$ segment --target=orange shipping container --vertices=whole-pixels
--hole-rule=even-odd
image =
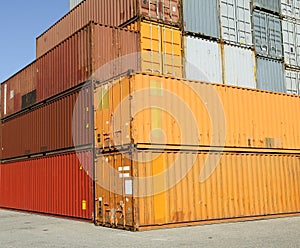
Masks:
[[[120,79],[99,86],[95,91],[94,101],[95,111],[95,146],[100,149],[125,147],[130,144],[148,144],[160,148],[171,145],[184,148],[189,146],[209,150],[213,147],[219,148],[223,147],[230,150],[237,148],[248,150],[260,148],[269,151],[282,151],[286,149],[300,149],[300,127],[296,116],[300,115],[300,97],[289,95],[223,85],[187,81],[168,77],[143,74],[138,74]]]
[[[240,153],[212,153],[189,151],[176,151],[168,150],[144,151],[135,149],[129,152],[103,154],[98,158],[95,166],[96,188],[96,197],[95,208],[97,224],[134,230],[152,229],[161,227],[194,225],[199,223],[216,222],[258,218],[265,218],[280,215],[293,215],[300,214],[300,155],[280,155]]]
[[[114,26],[119,26],[137,17],[144,16],[144,17],[178,25],[180,20],[180,0],[174,0],[156,1],[150,0],[146,1],[142,0],[85,0],[73,9],[63,17],[36,39],[36,58],[40,57],[68,37],[88,23],[90,21],[94,21],[98,23]]]

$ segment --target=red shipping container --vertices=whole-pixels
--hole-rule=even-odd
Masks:
[[[113,26],[119,26],[139,17],[143,17],[159,21],[170,24],[179,25],[180,21],[180,0],[166,0],[162,1],[154,0],[100,0],[85,0],[73,9],[63,17],[36,39],[36,57],[38,58],[54,47],[68,37],[73,33],[85,25],[91,20],[100,23]]]
[[[139,36],[138,32],[91,23],[81,29],[65,40],[46,54],[4,82],[1,86],[2,118],[5,118],[35,104],[50,98],[91,79],[94,72],[109,62],[113,61],[121,56],[129,54],[134,54],[129,60],[117,61],[113,63],[109,63],[109,73],[105,73],[105,77],[101,77],[102,80],[108,79],[113,75],[118,75],[125,72],[130,69],[139,70],[137,53],[139,50]]]
[[[6,159],[19,157],[59,150],[86,145],[91,147],[93,142],[93,113],[92,106],[93,92],[90,86],[72,92],[24,113],[15,117],[8,119],[1,124],[3,133],[2,138],[2,159]]]
[[[86,219],[92,220],[93,216],[94,203],[93,198],[93,156],[91,151],[82,151],[82,152],[43,157],[20,161],[1,164],[0,169],[0,207],[37,212],[56,215]]]

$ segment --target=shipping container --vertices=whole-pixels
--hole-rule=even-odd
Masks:
[[[170,23],[178,26],[180,22],[180,0],[167,0],[163,1],[151,0],[139,0],[135,1],[131,0],[84,0],[42,34],[36,39],[36,57],[38,58],[50,50],[78,30],[84,26],[90,21],[94,21],[98,23],[114,26],[119,26],[135,18],[140,16],[165,22]]]
[[[84,0],[69,0],[69,9],[71,10],[81,2]]]
[[[252,36],[251,29],[252,31],[251,22],[251,12],[250,1],[240,1],[224,0],[220,0],[220,10],[221,32],[221,36],[223,40],[230,42],[236,43],[238,44],[251,46],[253,44],[252,40]]]
[[[257,60],[257,84],[259,89],[271,91],[276,92],[286,92],[286,89],[284,81],[284,72],[283,65],[280,61],[267,58],[258,57]]]
[[[175,76],[176,77],[183,77],[182,52],[182,32],[177,28],[163,24],[153,22],[143,21],[137,21],[127,26],[128,29],[137,31],[140,33],[141,55],[142,71],[145,72],[156,73]]]
[[[93,194],[93,156],[91,151],[82,151],[75,153],[70,153],[41,157],[25,160],[5,163],[0,165],[0,207],[43,213],[48,214],[78,218],[92,220],[94,207]]]
[[[93,120],[92,101],[93,93],[90,86],[79,91],[75,91],[46,103],[2,123],[1,127],[3,131],[2,138],[2,159],[6,159],[33,155],[34,154],[40,154],[67,149],[74,147],[87,146],[92,147],[93,141]]]
[[[222,50],[220,44],[214,41],[198,38],[191,36],[185,36],[185,52],[184,50],[185,58],[185,77],[191,80],[197,80],[205,82],[223,83],[222,74]]]
[[[286,67],[285,72],[285,82],[288,95],[289,94],[291,94],[300,95],[300,70],[287,69]]]
[[[285,0],[253,0],[253,6],[259,8],[269,11],[275,12],[276,13],[280,13],[280,2]],[[289,1],[291,0],[287,0]]]
[[[253,15],[253,21],[254,25],[253,29],[254,41],[255,47],[257,54],[264,56],[268,56],[272,58],[276,58],[280,59],[283,55],[282,48],[282,37],[281,20],[277,16],[260,11],[254,10]]]
[[[129,70],[140,71],[139,58],[139,34],[136,32],[91,23],[71,36],[49,52],[35,61],[7,80],[1,85],[2,89],[2,119],[11,115],[65,91],[91,79],[95,72],[99,72],[100,68],[105,67],[106,74],[101,76],[100,80],[107,80],[113,76],[121,74]],[[119,60],[118,58],[126,55],[129,56]]]
[[[206,82],[222,83],[232,85],[250,88],[256,88],[255,72],[256,68],[255,55],[251,49],[247,49],[237,46],[222,44],[209,40],[194,38],[188,35],[185,39],[185,64],[186,78]]]
[[[291,66],[300,67],[300,23],[296,21],[291,21],[283,18],[282,23],[283,40],[284,54],[284,61],[286,65]]]
[[[224,66],[223,71],[224,79],[224,83],[228,85],[232,85],[250,88],[256,88],[256,77],[255,79],[256,66],[255,53],[250,49],[243,48],[236,46],[228,45],[224,45],[223,48],[224,49],[223,54],[223,64]]]
[[[135,149],[131,152],[123,152],[104,154],[97,158],[95,166],[95,174],[96,184],[95,189],[96,199],[95,203],[96,223],[100,225],[137,230],[153,229],[165,227],[194,225],[202,223],[229,221],[241,219],[248,219],[274,217],[278,215],[296,215],[300,213],[300,159],[299,155],[224,152],[214,153],[191,151],[154,150],[144,151]]]
[[[300,145],[300,133],[298,120],[294,117],[300,114],[300,98],[296,96],[231,86],[188,81],[168,77],[143,74],[138,74],[102,84],[95,89],[94,98],[95,118],[95,148],[100,151],[111,149],[124,149],[131,144],[147,144],[160,147],[171,145],[183,149],[190,146],[206,149],[210,147],[218,147],[248,149],[256,148],[265,149],[273,151],[289,149],[298,149]],[[270,82],[268,77],[276,77],[268,86],[270,88],[280,75],[275,74],[280,71],[276,65],[283,66],[279,63],[275,64],[275,68],[271,71],[273,64],[268,65],[268,61],[262,60],[264,67],[257,67],[267,74],[260,73],[264,82]],[[284,79],[282,74],[282,84]]]
[[[294,19],[300,19],[300,0],[281,0],[281,13],[284,17]]]
[[[216,38],[220,38],[220,28],[219,5],[219,0],[182,0],[183,10],[183,22],[184,31]]]

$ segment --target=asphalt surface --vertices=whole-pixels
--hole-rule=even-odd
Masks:
[[[90,223],[81,222],[50,217],[10,211],[0,210],[0,248],[13,247],[101,247],[188,247],[213,247],[239,248],[260,247],[264,248],[268,247],[277,248],[300,248],[300,217],[284,218],[268,220],[232,223],[208,225],[193,227],[166,229],[162,229],[153,231],[135,232],[136,233],[120,230],[98,227]]]

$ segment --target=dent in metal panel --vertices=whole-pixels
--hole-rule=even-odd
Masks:
[[[246,0],[221,0],[220,6],[221,24],[221,33],[222,39],[232,42],[240,44],[252,45],[251,24],[251,16],[250,1]]]
[[[280,11],[280,0],[254,0],[253,3],[254,6],[268,10],[275,11],[273,12],[279,13]],[[290,1],[292,0],[287,0]]]
[[[224,45],[224,76],[225,84],[238,86],[250,88],[256,88],[255,71],[255,55],[251,49],[246,49],[238,47],[228,45]]]
[[[283,64],[279,61],[270,59],[262,58],[257,58],[257,78],[258,88],[263,90],[267,90],[275,92],[281,92],[285,93],[286,92],[286,88],[284,83],[284,79]]]
[[[282,58],[282,39],[281,24],[281,20],[277,16],[255,10],[253,13],[254,30],[253,32],[254,36],[254,40],[256,52],[260,55],[269,56],[273,58]]]
[[[300,17],[300,0],[281,0],[281,11],[282,15],[286,17],[291,18],[299,19]]]
[[[188,32],[199,33],[216,38],[220,38],[220,32],[219,11],[218,0],[183,0],[183,10],[184,30]]]
[[[300,23],[295,22],[297,21],[292,21],[284,19],[282,22],[283,41],[284,51],[284,60],[287,65],[294,66],[300,66]]]
[[[288,95],[289,94],[300,95],[300,71],[296,71],[287,69],[285,71],[285,82]]]
[[[216,42],[211,41],[202,39],[194,38],[190,36],[186,37],[185,47],[186,65],[185,63],[186,75],[187,79],[197,80],[201,81],[208,82],[222,83],[222,68],[221,49],[220,45]]]

